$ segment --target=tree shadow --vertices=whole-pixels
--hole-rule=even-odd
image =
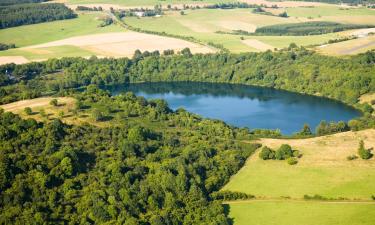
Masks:
[[[233,225],[234,223],[234,219],[229,217],[230,211],[230,205],[228,204],[223,204],[224,212],[224,213],[228,219],[227,220],[230,225]]]

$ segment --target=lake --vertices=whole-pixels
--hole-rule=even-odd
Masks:
[[[200,115],[206,118],[222,120],[231,125],[241,127],[271,129],[280,129],[282,133],[288,135],[298,131],[307,123],[314,130],[321,120],[332,121],[347,121],[353,118],[361,115],[361,113],[353,108],[339,102],[330,99],[295,93],[267,88],[244,85],[209,83],[183,82],[160,82],[158,83],[143,83],[109,87],[108,89],[114,95],[124,92],[130,91],[147,99],[154,99],[158,98],[166,100],[171,108],[175,110],[182,107],[189,111]]]

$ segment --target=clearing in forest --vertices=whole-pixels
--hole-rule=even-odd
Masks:
[[[358,146],[360,140],[363,140],[366,148],[375,148],[375,129],[362,130],[364,131],[352,132],[353,131],[319,137],[304,139],[261,139],[259,142],[266,146],[276,149],[282,144],[287,144],[291,145],[293,149],[300,150],[303,155],[299,160],[298,164],[293,166],[289,165],[284,161],[272,160],[261,160],[258,155],[258,152],[251,156],[244,167],[238,173],[232,177],[230,181],[223,189],[227,190],[244,192],[262,198],[289,198],[300,199],[307,195],[319,195],[329,198],[335,198],[358,199],[369,200],[374,193],[375,187],[375,175],[373,171],[375,168],[375,157],[369,160],[356,159],[351,161],[347,161],[347,156],[356,154]]]

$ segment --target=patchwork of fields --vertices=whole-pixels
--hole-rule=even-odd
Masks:
[[[285,48],[291,43],[316,49],[323,54],[336,55],[347,55],[360,53],[375,48],[374,37],[366,34],[357,39],[330,44],[326,44],[329,40],[338,39],[356,34],[351,31],[305,36],[275,36],[241,35],[230,34],[235,30],[241,30],[251,33],[260,27],[281,24],[298,23],[312,21],[328,21],[349,24],[362,24],[375,25],[375,10],[363,8],[343,7],[318,3],[298,2],[272,2],[282,8],[266,8],[265,10],[274,14],[287,12],[288,18],[253,13],[251,9],[212,9],[184,10],[184,16],[178,11],[167,11],[160,17],[126,17],[122,21],[133,27],[148,31],[163,32],[173,35],[193,37],[201,43],[221,45],[233,53],[246,52],[255,52]],[[71,57],[75,56],[86,57],[93,55],[101,57],[131,57],[135,49],[146,51],[173,49],[177,51],[188,46],[195,53],[205,53],[218,51],[213,48],[173,38],[169,38],[153,35],[137,34],[131,33],[117,23],[102,27],[101,19],[111,15],[105,10],[118,5],[125,7],[133,7],[145,5],[154,5],[158,3],[165,5],[170,4],[196,4],[212,4],[218,1],[212,0],[199,2],[193,1],[157,1],[153,0],[133,1],[114,0],[104,3],[100,0],[93,0],[81,1],[61,1],[71,5],[74,9],[76,5],[97,4],[104,7],[104,12],[78,12],[79,18],[17,27],[0,30],[0,43],[15,44],[18,48],[0,52],[0,63],[4,64],[9,62],[22,63],[57,57]],[[244,1],[253,4],[267,4],[271,2],[261,0],[255,1]],[[96,40],[94,44],[82,42],[88,38]],[[120,31],[125,40],[115,41]]]

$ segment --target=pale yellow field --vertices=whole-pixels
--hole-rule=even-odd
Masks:
[[[88,116],[84,116],[80,115],[81,116],[74,115],[72,111],[74,107],[76,99],[69,97],[60,97],[56,98],[50,97],[43,97],[39,98],[19,101],[3,105],[0,105],[0,108],[3,108],[6,112],[10,112],[18,114],[24,118],[32,118],[38,120],[36,121],[50,120],[55,118],[59,118],[66,123],[71,124],[77,124],[85,122],[90,122]],[[25,107],[30,107],[32,110],[32,115],[27,115],[24,111]],[[51,99],[57,99],[59,106],[54,106],[50,105]],[[40,114],[41,109],[44,109],[47,117],[43,117]],[[62,111],[64,115],[62,117],[59,115]],[[97,124],[100,125],[100,123]]]
[[[357,153],[358,144],[360,140],[364,141],[367,148],[375,148],[375,129],[369,129],[356,132],[351,131],[319,137],[303,139],[261,139],[261,144],[277,149],[282,144],[289,144],[295,149],[302,151],[303,157],[299,161],[298,165],[320,165],[324,166],[333,165],[362,166],[369,166],[375,169],[375,157],[366,161],[358,160],[348,161],[345,157]],[[251,157],[255,160],[258,160],[257,154],[256,157]]]
[[[0,56],[0,65],[6,64],[10,63],[21,64],[29,62],[29,60],[22,56]]]
[[[246,39],[241,42],[253,48],[257,49],[261,51],[271,50],[275,48],[274,47],[258,40],[254,39]]]
[[[351,55],[355,54],[362,53],[375,48],[375,35],[370,35],[372,36],[362,37],[357,39],[341,42],[321,46],[317,48],[318,52],[329,55]]]

